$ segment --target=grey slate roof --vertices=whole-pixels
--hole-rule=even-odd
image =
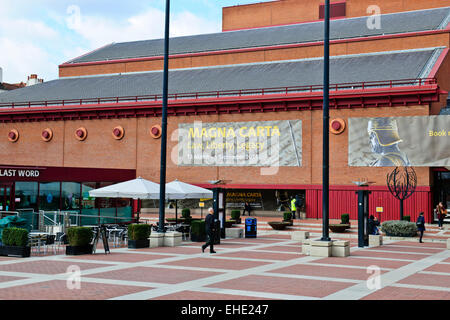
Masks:
[[[321,85],[323,81],[323,58],[289,61],[258,63],[239,65],[170,70],[169,75],[169,93],[185,93],[266,88]],[[0,103],[97,98],[102,97],[118,97],[162,94],[162,71],[117,75],[80,77],[74,78],[63,78],[0,94]],[[425,49],[330,57],[330,80],[331,84],[408,79],[425,78],[429,74],[423,74],[423,70],[431,69],[427,65],[435,63],[435,53],[442,52],[443,48],[430,48]]]
[[[292,25],[272,27],[189,36],[170,38],[170,54],[176,54],[193,53],[234,49],[314,42],[323,40],[323,22],[315,22]],[[450,7],[381,15],[381,29],[368,29],[367,24],[368,17],[331,20],[331,40],[412,32],[444,29],[450,19]],[[163,39],[152,40],[120,43],[115,43],[99,49],[86,55],[72,60],[66,63],[76,63],[133,58],[163,56]]]

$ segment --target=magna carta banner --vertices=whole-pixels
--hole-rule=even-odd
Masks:
[[[241,122],[211,123],[198,122],[179,125],[178,138],[178,166],[250,166],[263,167],[286,166],[302,166],[302,120],[289,120],[287,121]]]
[[[384,118],[349,118],[349,129],[348,158],[349,166],[386,167],[409,166],[438,167],[450,167],[450,115],[435,116],[398,117]]]

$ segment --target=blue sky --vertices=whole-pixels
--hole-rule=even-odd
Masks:
[[[58,78],[58,65],[78,56],[109,43],[162,38],[164,33],[164,20],[165,0],[129,0],[125,1],[109,0],[0,0],[0,66],[3,70],[3,81],[10,83],[26,81],[28,75],[35,74],[47,81]],[[268,1],[240,0],[171,0],[171,36],[177,36],[217,32],[221,32],[222,18],[222,7]]]

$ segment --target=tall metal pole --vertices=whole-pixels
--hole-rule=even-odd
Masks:
[[[323,96],[323,207],[323,230],[322,241],[330,241],[329,234],[329,44],[330,22],[330,0],[325,0],[324,25],[324,73]]]
[[[164,63],[163,86],[162,120],[162,124],[161,143],[161,153],[160,176],[160,188],[159,211],[159,223],[158,232],[164,233],[165,209],[166,171],[167,127],[167,117],[168,95],[168,82],[169,38],[170,14],[170,0],[166,0],[165,32],[164,45]]]

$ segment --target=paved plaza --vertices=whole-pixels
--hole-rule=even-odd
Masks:
[[[371,248],[357,248],[356,225],[346,234],[331,234],[332,239],[345,239],[351,241],[351,256],[344,258],[322,258],[306,256],[301,253],[301,242],[291,240],[291,230],[309,230],[313,238],[319,238],[321,231],[320,220],[297,220],[293,228],[286,231],[274,231],[265,223],[273,218],[258,217],[258,238],[222,239],[220,245],[214,246],[218,254],[201,253],[201,243],[183,242],[181,247],[164,247],[132,250],[124,247],[111,248],[111,254],[105,255],[99,243],[96,255],[72,256],[51,253],[36,255],[26,259],[7,257],[0,257],[0,300],[219,300],[316,300],[321,299],[342,300],[408,300],[417,299],[450,300],[450,250],[446,249],[445,240],[450,233],[429,225],[424,244],[419,244],[417,238],[407,241],[385,240],[383,246]],[[375,273],[369,270],[378,270],[381,278],[374,278]],[[80,270],[80,283],[76,276]]]

